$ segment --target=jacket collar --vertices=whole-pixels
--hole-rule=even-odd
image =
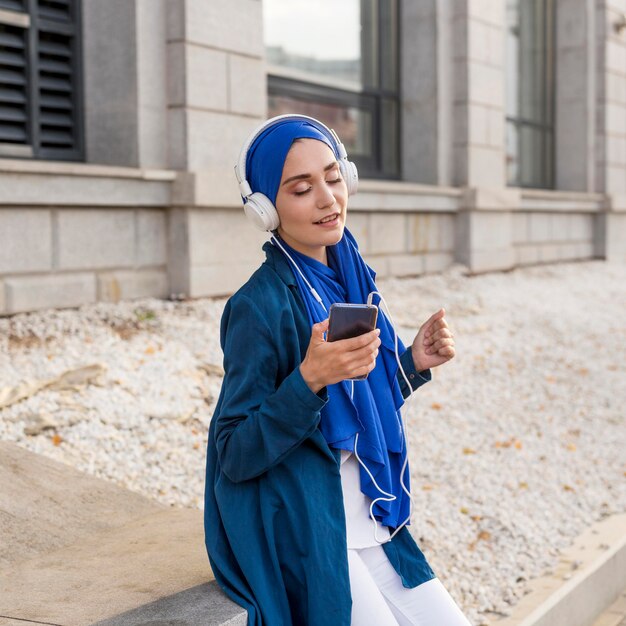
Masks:
[[[289,262],[281,250],[269,240],[263,244],[262,248],[266,255],[266,263],[272,267],[277,273],[283,282],[290,286],[297,286],[297,284],[293,270]]]

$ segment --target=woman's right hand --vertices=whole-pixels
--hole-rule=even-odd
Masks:
[[[365,375],[374,369],[381,342],[379,338],[380,330],[376,329],[357,337],[329,342],[324,339],[323,335],[328,329],[328,318],[322,322],[313,325],[310,342],[305,357],[300,366],[301,373],[305,381],[314,393],[326,386],[347,379]]]

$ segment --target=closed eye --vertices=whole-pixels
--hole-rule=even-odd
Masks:
[[[294,192],[295,195],[300,196],[305,194],[309,192],[312,188],[313,187],[309,187],[309,188],[303,191],[299,192]],[[335,184],[341,182],[341,177],[338,178],[333,180],[325,181],[330,184]]]

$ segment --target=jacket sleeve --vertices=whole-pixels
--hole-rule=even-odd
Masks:
[[[397,377],[403,397],[406,399],[417,389],[422,385],[431,380],[432,377],[430,368],[417,372],[415,367],[410,345],[400,357],[400,361],[403,369],[411,385],[411,388],[408,387],[400,369],[397,370]]]
[[[279,359],[277,352],[281,338],[274,339],[270,329],[260,310],[250,298],[241,294],[227,305],[222,322],[221,337],[224,360],[223,396],[219,414],[214,416],[217,453],[221,469],[232,482],[239,482],[257,477],[277,464],[315,431],[319,422],[321,409],[329,401],[326,387],[316,394],[306,384],[298,366],[277,385]]]

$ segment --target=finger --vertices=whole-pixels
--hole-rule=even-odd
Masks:
[[[425,326],[425,334],[427,335],[435,330],[431,327],[434,323],[445,315],[445,309],[442,307],[437,311],[426,321]]]
[[[428,337],[425,337],[423,343],[427,345],[438,339],[446,337],[453,337],[452,333],[448,327],[438,330]]]
[[[328,318],[321,322],[317,323],[312,326],[311,337],[317,341],[324,341],[324,336],[323,338],[324,332],[328,331]]]
[[[350,351],[358,350],[379,339],[380,329],[375,329],[356,337],[338,341],[334,343],[340,344],[341,350]]]
[[[432,353],[437,352],[442,348],[446,346],[453,346],[454,344],[453,339],[449,338],[444,338],[446,339],[441,339],[435,342],[433,345],[428,347],[425,351],[428,355]]]

